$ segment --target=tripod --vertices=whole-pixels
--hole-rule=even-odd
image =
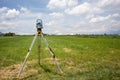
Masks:
[[[40,64],[40,46],[41,40],[40,42],[41,38],[42,37],[44,41],[46,44],[46,45],[49,49],[49,51],[52,56],[57,68],[60,75],[64,74],[63,73],[56,59],[56,57],[53,51],[49,45],[46,39],[43,34],[41,29],[40,29],[36,31],[38,32],[36,33],[32,42],[28,50],[27,54],[21,67],[18,73],[16,80],[20,80],[20,77],[23,71],[25,65],[30,54],[32,48],[34,44],[37,37],[38,37],[38,44],[39,42],[38,49],[38,64]]]

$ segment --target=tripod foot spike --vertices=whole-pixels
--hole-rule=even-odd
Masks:
[[[20,78],[16,78],[16,80],[20,80]]]
[[[60,76],[64,76],[64,72],[60,72],[59,74]]]

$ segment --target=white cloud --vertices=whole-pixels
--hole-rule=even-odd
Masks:
[[[50,13],[49,15],[55,18],[63,18],[65,16],[61,13],[57,12],[52,12],[54,13]]]
[[[65,22],[57,20],[53,20],[51,21],[47,21],[45,25],[46,27],[46,28],[45,32],[51,34],[56,34],[60,35],[61,34],[65,34],[69,33],[68,28],[67,30],[67,26],[65,26]]]
[[[0,27],[3,27],[1,28],[6,27],[8,28],[10,26],[16,25],[12,22],[3,21],[1,22],[0,23]],[[11,28],[13,28],[12,26]]]
[[[8,9],[7,7],[4,7],[0,8],[0,13],[6,12]]]
[[[103,16],[100,16],[93,18],[88,22],[93,23],[103,22],[109,19],[110,17],[111,16],[101,17]]]
[[[62,22],[58,21],[57,21],[51,20],[53,21],[48,21],[45,25],[49,27],[50,28],[54,28],[52,29],[56,28],[63,27]]]
[[[46,22],[46,26],[50,26],[50,27],[58,25],[54,23],[56,22],[55,21],[51,21],[47,23]]]
[[[25,13],[28,12],[26,13],[30,12],[27,8],[23,7],[22,8],[21,6],[20,11]]]
[[[67,5],[70,6],[74,6],[78,4],[78,0],[66,0]]]
[[[47,6],[47,8],[52,9],[58,9],[58,8],[62,9],[66,7],[74,6],[78,4],[78,0],[50,0]]]
[[[14,29],[16,28],[14,27],[18,25],[14,22],[6,21],[1,21],[0,24],[0,32],[4,31],[7,32],[5,31],[9,32]]]
[[[28,9],[24,7],[21,7],[21,8],[17,10],[13,8],[13,9],[8,8],[6,7],[2,7],[4,8],[0,8],[0,17],[1,15],[0,22],[0,33],[2,31],[6,31],[4,32],[9,31],[10,31],[18,33],[32,33],[32,35],[34,31],[35,33],[35,20],[38,18],[43,18],[42,15],[42,13],[36,13],[32,12]]]
[[[97,31],[101,30],[102,33],[118,33],[119,30],[120,32],[120,26],[119,28],[120,22],[120,21],[115,18],[120,18],[120,14],[118,13],[113,13],[115,14],[110,14],[106,16],[99,16],[91,18],[89,22],[90,22],[90,25],[94,26],[95,29],[99,29],[95,31]]]
[[[115,17],[120,17],[120,14],[116,13],[111,15],[105,16],[100,16],[91,18],[89,22],[92,23],[106,22],[105,21],[111,20]]]
[[[16,18],[19,14],[20,12],[18,10],[14,9],[12,9],[8,10],[8,12],[6,14],[6,18],[11,19],[12,18]]]
[[[115,17],[120,17],[120,13],[116,13],[111,16]]]
[[[98,6],[103,8],[112,9],[117,9],[115,8],[119,9],[120,7],[120,0],[99,0],[98,2]]]
[[[103,12],[102,9],[101,9],[98,7],[94,7],[89,3],[86,2],[84,3],[71,8],[66,9],[65,11],[67,14],[74,15],[84,15],[96,13],[100,13]]]
[[[2,20],[7,19],[13,19],[18,17],[20,13],[18,10],[14,9],[10,9],[6,7],[2,7],[1,9],[0,7],[0,13],[1,19],[4,19]]]

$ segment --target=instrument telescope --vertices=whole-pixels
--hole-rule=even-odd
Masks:
[[[42,20],[41,19],[37,19],[36,21],[36,25],[37,31],[41,31],[42,27],[43,29]]]

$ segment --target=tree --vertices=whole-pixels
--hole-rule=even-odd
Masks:
[[[4,36],[15,36],[15,33],[9,32],[10,33],[5,33]]]

